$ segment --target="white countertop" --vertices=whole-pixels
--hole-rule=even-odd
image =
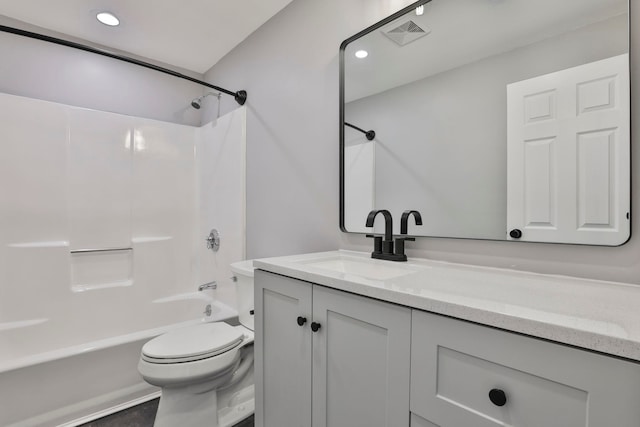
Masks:
[[[453,317],[630,359],[640,361],[640,286],[619,283],[550,275],[410,258],[408,262],[395,262],[370,259],[370,254],[350,251],[335,251],[255,260],[254,267],[274,273],[397,304]]]

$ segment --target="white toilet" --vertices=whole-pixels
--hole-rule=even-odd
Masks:
[[[231,427],[253,414],[255,406],[253,372],[253,328],[253,273],[252,260],[230,264],[236,278],[240,326],[232,326],[224,322],[204,323],[174,330],[152,339],[143,346],[138,369],[145,381],[161,388],[161,396],[154,427]]]

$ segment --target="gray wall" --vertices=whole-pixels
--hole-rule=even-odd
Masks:
[[[338,226],[338,49],[341,41],[405,4],[364,0],[296,0],[247,39],[205,75],[208,80],[232,87],[245,88],[249,91],[247,140],[248,148],[248,180],[247,207],[248,257],[261,257],[340,248],[371,251],[371,241],[360,235],[339,233]],[[426,238],[408,244],[410,255],[443,260],[620,281],[640,284],[640,236],[632,236],[630,242],[620,248]],[[631,54],[632,82],[640,80],[640,32],[632,27]],[[633,170],[633,208],[640,202],[640,170]],[[632,84],[632,111],[640,111],[640,85]],[[631,10],[630,22],[640,22],[640,6]],[[640,120],[633,120],[633,139],[640,138]],[[633,215],[632,226],[634,230],[640,229],[640,215]],[[632,152],[634,165],[640,164],[640,149]]]
[[[356,0],[296,0],[259,29],[205,74],[207,80],[235,90],[242,88],[248,90],[247,133],[247,256],[252,258],[336,249],[339,241],[338,210],[338,47],[344,39],[411,2]],[[223,102],[223,110],[233,106]]]
[[[577,30],[459,67],[389,90],[348,103],[345,109],[345,120],[375,130],[375,207],[389,209],[396,218],[407,208],[419,210],[428,221],[421,227],[409,230],[410,235],[416,233],[429,236],[505,239],[507,230],[507,85],[519,81],[622,54],[628,51],[628,16],[619,16]],[[412,57],[402,57],[403,66],[411,68]],[[395,233],[399,233],[399,221],[395,221]],[[356,131],[346,130],[349,137],[356,135]],[[350,83],[348,67],[346,86]],[[367,141],[362,134],[358,134],[361,141]]]
[[[189,125],[200,125],[201,113],[190,107],[191,100],[203,93],[203,87],[188,81],[113,59],[74,49],[16,35],[0,32],[0,50],[2,57],[0,64],[0,92],[61,103],[81,107]],[[0,24],[20,28],[86,44],[90,43],[54,33],[0,15]],[[172,69],[202,79],[201,75],[174,68]],[[168,68],[173,67],[155,63]]]

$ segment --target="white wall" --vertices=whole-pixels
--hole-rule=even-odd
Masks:
[[[215,292],[216,299],[237,309],[236,286],[230,279],[234,275],[230,268],[231,263],[245,259],[246,241],[245,183],[246,169],[245,163],[246,155],[246,108],[242,107],[220,117],[217,121],[203,125],[198,130],[198,136],[196,144],[197,192],[199,202],[198,215],[198,225],[195,240],[195,249],[198,263],[196,275],[198,285],[214,281],[218,282],[218,288]],[[220,246],[218,251],[214,252],[207,248],[205,240],[213,228],[220,232]]]
[[[410,2],[397,2],[362,0],[296,0],[229,54],[205,75],[208,80],[232,87],[245,87],[249,92],[247,144],[248,164],[247,203],[248,258],[334,249],[338,247],[370,251],[372,242],[360,235],[338,233],[338,48],[343,40]],[[633,235],[629,243],[618,248],[424,238],[410,245],[409,255],[475,264],[516,268],[525,270],[613,280],[640,284],[640,238]],[[640,19],[640,7],[631,1],[631,58],[632,82],[640,79],[640,34],[634,26]],[[633,206],[640,204],[640,172],[637,167],[633,173]],[[640,85],[632,85],[632,111],[640,111]],[[632,135],[640,135],[640,120],[633,122]],[[633,165],[640,164],[640,150],[633,150]],[[639,215],[633,215],[632,230],[640,229]]]

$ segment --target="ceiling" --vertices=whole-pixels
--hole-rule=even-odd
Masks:
[[[204,73],[248,36],[293,0],[60,0],[0,0],[0,14],[24,22],[78,38],[199,73]],[[95,16],[99,11],[108,11],[116,15],[122,23],[117,27],[108,27],[98,22]]]
[[[453,1],[437,0],[425,5],[424,15],[419,16],[413,11],[349,44],[345,51],[345,100],[349,102],[486,58],[556,36],[627,13],[628,0],[457,0]],[[412,20],[429,34],[401,47],[382,34],[408,21]],[[360,49],[368,51],[370,55],[364,59],[357,59],[353,54]]]

